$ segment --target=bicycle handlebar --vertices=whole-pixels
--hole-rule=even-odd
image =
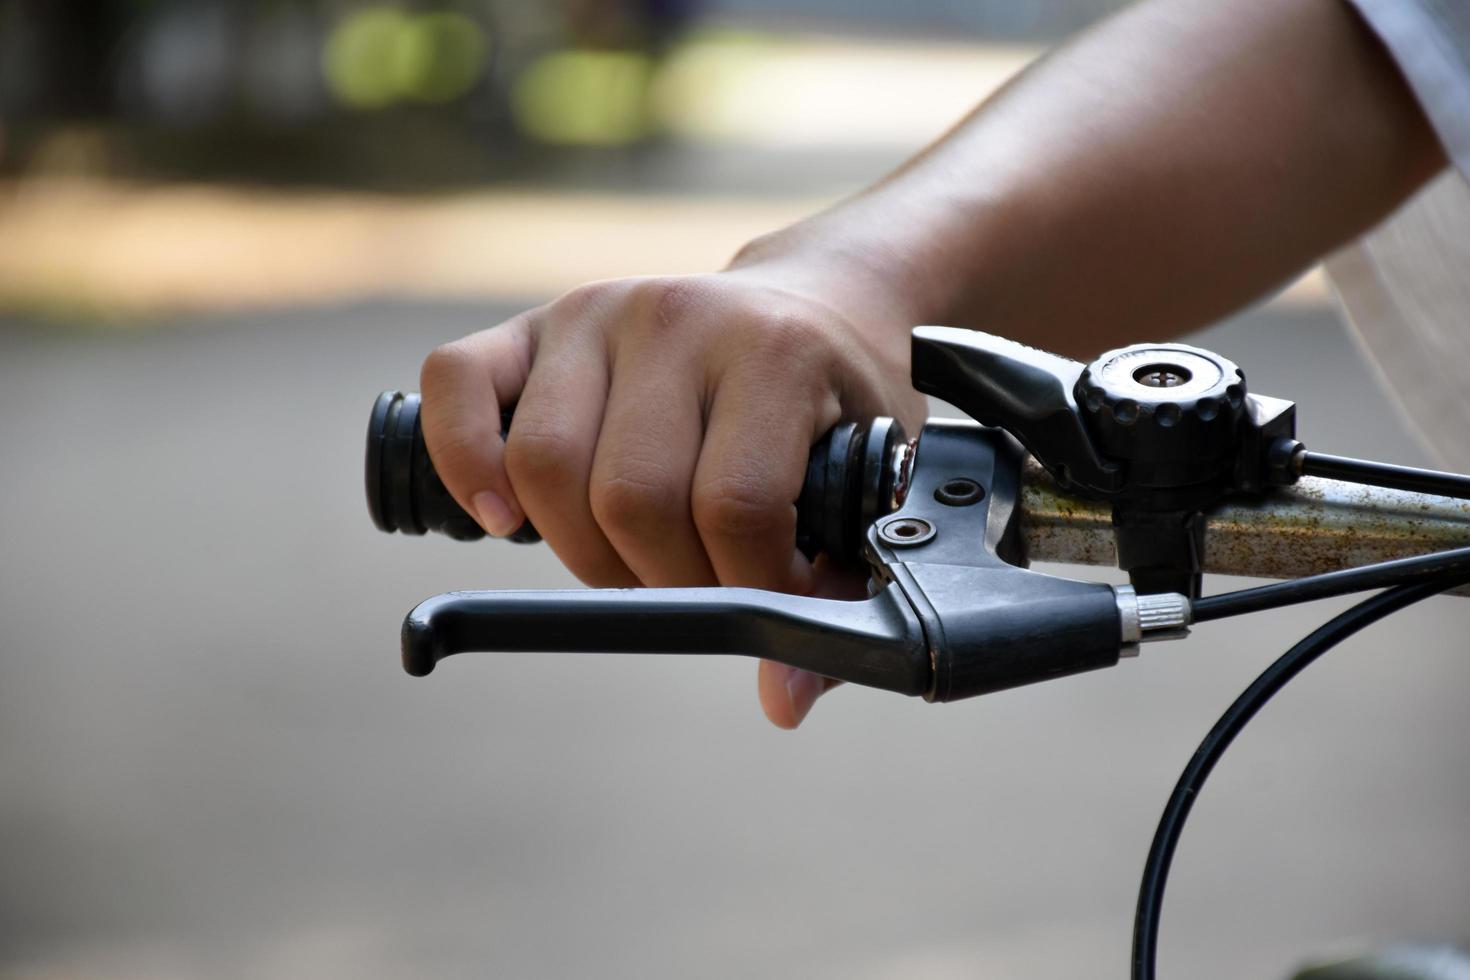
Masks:
[[[1295,486],[1278,488],[1263,498],[1231,500],[1207,512],[1203,568],[1211,573],[1276,578],[1291,578],[1462,546],[1470,537],[1470,501],[1304,476]],[[797,545],[810,558],[821,552],[849,564],[858,560],[866,528],[892,511],[903,496],[909,445],[899,424],[882,418],[867,424],[842,423],[813,446],[798,507]],[[419,421],[420,395],[386,390],[375,402],[368,430],[365,478],[370,515],[379,530],[415,535],[433,532],[468,542],[486,537],[482,529],[453,499],[441,482],[426,451]],[[1021,476],[1021,529],[1026,557],[1034,561],[1111,566],[1117,564],[1111,507],[1064,491],[1035,460],[1026,460]],[[529,522],[508,538],[516,543],[535,543],[541,539]],[[503,428],[509,430],[512,412],[502,415]]]
[[[797,547],[810,558],[821,552],[838,561],[852,562],[860,555],[864,533],[872,522],[894,510],[902,489],[902,464],[908,441],[900,423],[881,417],[865,423],[844,422],[834,427],[813,446],[797,507]],[[420,395],[386,390],[375,401],[368,426],[365,478],[369,512],[379,530],[419,536],[431,531],[464,541],[478,540],[486,535],[481,527],[454,499],[439,478],[425,445],[420,418]],[[535,543],[541,538],[529,521],[508,537],[516,543]],[[514,415],[512,410],[502,413],[502,432],[508,435]]]

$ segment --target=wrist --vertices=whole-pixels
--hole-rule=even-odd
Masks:
[[[824,302],[843,310],[860,328],[906,335],[914,325],[945,322],[945,313],[934,276],[925,274],[914,251],[876,232],[872,222],[851,214],[852,203],[753,239],[740,249],[727,267],[727,273],[757,275],[784,288],[820,298]]]

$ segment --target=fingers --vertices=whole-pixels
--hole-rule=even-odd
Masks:
[[[726,280],[693,278],[592,283],[539,310],[436,350],[425,363],[422,375],[424,435],[446,489],[493,534],[506,535],[529,518],[571,572],[596,587],[727,585],[808,594],[838,594],[795,548],[796,509],[811,444],[847,410],[866,414],[885,402],[875,394],[890,389],[878,363],[831,310],[780,290],[761,291]],[[760,697],[767,716],[780,727],[796,727],[832,681],[765,662],[759,670]],[[499,436],[499,411],[513,403],[517,408],[508,441]]]
[[[841,412],[834,392],[823,390],[822,372],[812,370],[814,352],[801,332],[771,332],[766,347],[735,362],[719,381],[694,481],[692,506],[696,526],[720,584],[810,594],[817,587],[813,567],[795,548],[796,507],[812,442],[836,421]],[[763,711],[778,728],[796,728],[829,683],[826,678],[763,660],[757,679]],[[772,393],[793,390],[809,392],[803,399],[776,398]]]
[[[803,721],[819,696],[842,682],[763,659],[758,666],[758,691],[763,711],[772,723],[783,729],[794,729]],[[851,600],[862,599],[867,593],[867,575],[859,570],[836,567],[823,554],[814,564],[815,594],[831,598]]]
[[[512,533],[524,519],[504,466],[504,444],[500,429],[500,409],[515,403],[527,378],[531,357],[530,320],[525,314],[500,326],[439,347],[426,358],[421,371],[421,419],[426,446],[443,483],[458,504],[477,519],[488,534],[503,536]]]
[[[618,344],[615,369],[591,475],[590,504],[596,521],[625,564],[645,586],[657,587],[686,587],[716,584],[716,577],[692,518],[690,492],[703,438],[702,369],[690,352],[655,335]]]
[[[777,663],[763,660],[759,663],[758,678],[758,692],[762,708],[768,720],[778,727],[789,730],[797,728],[805,718],[818,698],[825,692],[841,682]]]
[[[695,525],[720,584],[810,594],[813,583],[811,565],[795,548],[796,508],[812,443],[837,420],[839,409],[835,398],[797,366],[810,352],[785,349],[778,347],[737,364],[722,377],[716,391],[692,489],[692,508]],[[795,384],[814,389],[803,398],[778,397],[775,393],[790,390]]]
[[[609,390],[609,369],[605,337],[597,323],[585,319],[579,324],[542,332],[538,340],[535,362],[524,386],[506,449],[506,468],[519,503],[545,540],[572,573],[593,587],[631,587],[641,584],[605,536],[593,514],[589,494],[589,481]]]

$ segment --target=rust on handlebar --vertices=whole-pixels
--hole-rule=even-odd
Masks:
[[[1232,498],[1207,513],[1204,570],[1208,573],[1282,579],[1293,578],[1470,545],[1470,501],[1304,476],[1298,483],[1254,498]],[[1031,561],[1113,566],[1117,565],[1110,506],[1061,492],[1051,476],[1031,458],[1022,466],[1021,529]]]

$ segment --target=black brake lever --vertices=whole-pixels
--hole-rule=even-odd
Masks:
[[[416,677],[428,674],[439,660],[456,653],[476,651],[713,654],[760,656],[841,680],[910,695],[925,694],[930,684],[929,660],[919,620],[894,586],[865,600],[848,602],[733,588],[456,592],[435,596],[417,606],[404,621],[402,636],[404,668]]]

